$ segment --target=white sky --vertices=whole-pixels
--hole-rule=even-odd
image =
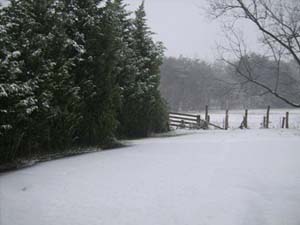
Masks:
[[[199,58],[205,60],[212,61],[218,58],[218,54],[216,49],[217,43],[221,44],[224,40],[221,30],[221,23],[218,21],[210,21],[205,13],[201,8],[205,6],[207,0],[146,0],[145,4],[148,21],[148,24],[156,34],[155,39],[163,42],[166,48],[166,56],[178,56],[180,55]],[[256,42],[256,30],[251,26],[247,25],[243,25],[244,35],[252,48],[258,49]],[[124,0],[129,6],[129,10],[135,10],[141,2],[143,0]]]
[[[214,53],[215,42],[220,34],[218,27],[215,23],[210,23],[199,6],[201,1],[191,0],[146,0],[145,4],[147,15],[149,25],[156,34],[156,39],[161,40],[167,48],[166,54],[168,55],[177,56],[181,54],[187,56],[205,58],[212,58]],[[127,0],[128,4],[136,7],[142,0]]]
[[[156,39],[162,41],[167,48],[166,55],[171,56],[177,56],[181,55],[198,58],[211,61],[218,58],[218,53],[216,49],[217,43],[221,45],[224,40],[221,28],[222,27],[220,21],[212,21],[208,19],[206,14],[202,8],[206,7],[206,0],[146,0],[145,4],[147,15],[149,25],[156,34]],[[258,48],[256,42],[257,38],[255,28],[248,24],[244,24],[243,27],[244,36],[251,47]],[[141,2],[141,0],[124,0],[130,5],[129,8],[134,10]]]

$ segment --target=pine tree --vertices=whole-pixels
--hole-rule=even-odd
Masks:
[[[69,130],[75,119],[69,112],[75,99],[77,90],[72,83],[72,79],[69,73],[69,68],[71,68],[73,59],[65,57],[65,52],[70,46],[63,29],[63,24],[64,19],[58,11],[59,3],[55,2],[33,1],[28,0],[20,1],[13,0],[9,7],[3,9],[1,13],[1,26],[4,29],[5,37],[0,39],[2,52],[0,65],[1,75],[1,88],[2,92],[0,101],[3,102],[1,112],[1,116],[5,122],[4,127],[10,127],[9,132],[6,131],[1,133],[1,145],[10,153],[15,155],[6,155],[9,158],[13,158],[16,154],[20,156],[25,156],[33,152],[37,152],[43,149],[63,148],[67,139],[72,139]]]
[[[114,137],[114,132],[117,126],[116,113],[119,102],[119,96],[118,89],[114,72],[118,53],[118,49],[115,34],[114,22],[109,11],[108,3],[105,7],[99,7],[100,1],[85,1],[73,0],[68,5],[68,14],[73,17],[70,29],[70,37],[84,48],[85,52],[82,56],[81,60],[77,61],[73,71],[76,82],[80,87],[81,104],[79,108],[81,116],[78,129],[78,140],[80,144],[87,145],[108,144]]]
[[[126,127],[127,113],[127,107],[130,103],[130,96],[136,92],[136,87],[135,83],[136,77],[138,73],[138,68],[136,64],[136,59],[137,59],[134,48],[135,42],[133,38],[133,20],[131,17],[131,12],[128,12],[126,8],[127,6],[123,0],[114,0],[113,2],[109,1],[107,3],[107,8],[109,8],[108,12],[109,11],[114,24],[115,36],[117,41],[116,46],[118,50],[116,61],[116,65],[114,73],[117,79],[117,83],[119,87],[120,97],[120,103],[118,113],[118,119],[119,123],[118,130],[118,136],[126,137],[127,135]]]
[[[161,43],[155,43],[152,39],[152,33],[147,26],[146,21],[146,15],[143,2],[135,13],[135,17],[133,24],[132,39],[134,40],[133,47],[135,60],[135,64],[137,68],[137,73],[135,76],[135,85],[133,89],[134,91],[127,96],[123,122],[125,129],[125,133],[130,136],[146,136],[153,132],[165,131],[167,126],[166,119],[166,108],[158,89],[160,80],[160,65],[162,64],[163,52],[163,47]]]
[[[32,114],[37,110],[37,99],[34,92],[37,90],[37,79],[29,74],[31,73],[26,71],[26,63],[24,59],[25,52],[24,50],[29,43],[28,40],[23,39],[25,35],[23,30],[24,20],[32,22],[23,10],[23,5],[17,1],[12,1],[10,7],[1,9],[1,35],[0,42],[1,50],[0,77],[1,93],[0,99],[1,105],[1,146],[2,148],[1,155],[4,159],[13,157],[19,151],[19,147],[28,143],[27,129],[30,127],[30,123],[33,116]]]

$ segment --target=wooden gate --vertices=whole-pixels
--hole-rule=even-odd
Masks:
[[[171,127],[175,127],[176,129],[180,128],[182,129],[186,128],[191,129],[208,129],[210,125],[211,126],[218,129],[223,129],[223,128],[209,122],[209,121],[201,119],[201,116],[199,115],[188,114],[184,113],[170,112],[169,115],[169,126]]]

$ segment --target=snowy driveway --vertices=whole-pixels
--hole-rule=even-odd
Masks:
[[[74,157],[40,164],[31,168],[0,175],[0,225],[7,225],[249,225],[300,225],[300,131],[260,130],[250,130],[248,131],[204,131],[191,135],[168,138],[156,138],[134,141],[131,147]]]

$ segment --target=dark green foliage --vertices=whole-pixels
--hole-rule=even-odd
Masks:
[[[160,44],[155,44],[151,38],[151,33],[146,26],[143,6],[139,9],[135,20],[130,18],[130,14],[121,0],[103,2],[98,0],[56,0],[11,0],[10,5],[0,9],[0,163],[14,160],[20,158],[26,158],[59,151],[78,146],[102,146],[111,144],[117,136],[145,136],[153,132],[160,132],[166,130],[166,111],[165,106],[158,90],[159,82],[159,67],[162,61],[162,49]]]
[[[166,107],[164,102],[161,98],[159,90],[160,72],[160,65],[162,64],[163,54],[163,48],[161,43],[154,43],[151,37],[152,34],[146,24],[145,12],[144,7],[144,1],[135,14],[135,18],[133,22],[132,40],[134,40],[134,43],[130,43],[134,49],[134,53],[132,56],[132,61],[135,66],[136,73],[134,77],[128,77],[135,82],[130,81],[130,87],[124,87],[125,91],[124,103],[122,108],[121,119],[122,123],[121,130],[128,136],[134,137],[139,136],[146,136],[154,132],[161,132],[167,129],[166,119],[167,117]]]
[[[4,120],[4,125],[10,129],[2,129],[3,135],[1,135],[1,150],[8,150],[11,154],[6,157],[13,158],[16,156],[25,156],[30,155],[34,152],[47,151],[57,148],[65,143],[72,136],[70,127],[76,119],[71,111],[73,106],[76,102],[76,88],[73,84],[72,79],[68,71],[72,64],[72,58],[66,58],[65,53],[68,43],[63,28],[63,19],[56,11],[56,6],[51,4],[42,6],[39,1],[12,1],[10,7],[3,9],[2,14],[4,20],[1,20],[2,25],[6,32],[5,33],[9,41],[4,43],[1,35],[1,48],[4,54],[1,58],[1,88],[4,95],[1,96],[1,108],[5,115],[1,114],[1,126]]]

